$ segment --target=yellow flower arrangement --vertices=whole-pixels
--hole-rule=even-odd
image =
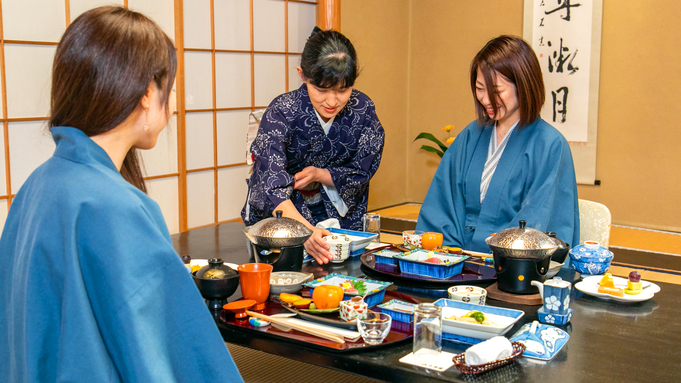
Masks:
[[[455,138],[451,136],[451,132],[454,127],[453,125],[447,125],[442,128],[442,130],[448,132],[448,137],[445,141],[447,145],[443,143],[432,134],[424,132],[420,133],[415,139],[414,141],[421,139],[425,139],[437,144],[438,148],[426,145],[422,145],[420,149],[430,152],[438,154],[439,157],[442,158],[449,145],[453,142]]]

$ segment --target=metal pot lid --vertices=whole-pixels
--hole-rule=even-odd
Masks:
[[[518,227],[508,228],[487,239],[488,245],[497,247],[502,249],[517,250],[555,250],[558,246],[553,239],[541,231],[526,227],[526,221],[521,220]]]
[[[269,218],[262,220],[251,226],[246,228],[248,234],[265,238],[290,238],[309,237],[312,233],[312,231],[299,221],[286,217],[282,217],[282,211],[278,210],[275,212],[276,217]]]

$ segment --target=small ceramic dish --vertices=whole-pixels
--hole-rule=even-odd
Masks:
[[[394,321],[412,323],[414,319],[414,314],[415,304],[410,303],[402,301],[395,299],[389,301],[378,305],[377,307],[383,312],[391,316]]]
[[[333,256],[332,263],[341,263],[345,261],[349,256],[350,252],[349,250],[351,241],[349,237],[345,235],[339,234],[334,234],[334,235],[323,237],[323,240],[330,246],[329,251]]]
[[[243,318],[247,317],[246,310],[247,310],[256,304],[256,300],[236,300],[236,301],[228,303],[223,306],[223,309],[227,310],[234,313],[236,318]]]
[[[448,255],[419,249],[399,255],[395,255],[402,273],[422,275],[440,279],[446,279],[461,273],[464,265],[464,261],[470,256],[462,255]],[[438,258],[440,263],[432,263],[426,260]]]
[[[291,293],[299,291],[302,289],[302,284],[314,278],[313,273],[307,273],[287,271],[280,272],[273,272],[270,276],[270,295],[278,295],[281,293]]]
[[[350,239],[349,254],[350,257],[358,256],[362,254],[367,245],[369,245],[372,241],[378,237],[378,233],[373,233],[358,231],[342,229],[332,228],[327,229],[334,234],[344,234]]]
[[[486,304],[487,291],[483,288],[476,286],[457,285],[451,287],[447,289],[449,298],[455,301],[458,301],[482,305]]]
[[[524,344],[526,348],[524,352],[523,356],[546,361],[550,360],[559,352],[569,339],[569,334],[561,329],[551,325],[541,324],[537,321],[523,325],[510,339],[511,342],[518,342]]]
[[[398,264],[397,258],[394,257],[402,254],[402,252],[394,250],[387,249],[383,249],[375,252],[373,254],[377,263],[381,263],[385,264],[396,265]]]
[[[603,276],[597,275],[599,276],[590,276],[575,284],[576,289],[588,295],[604,299],[627,303],[639,302],[651,299],[654,295],[656,293],[660,291],[660,287],[653,283],[647,281],[641,280],[643,291],[639,294],[633,295],[625,294],[621,297],[598,292],[599,283]],[[627,279],[615,276],[613,276],[615,287],[624,288],[627,286]]]
[[[302,284],[310,288],[310,296],[313,296],[314,288],[321,285],[330,285],[341,286],[344,282],[349,281],[362,280],[366,287],[366,291],[367,295],[364,300],[370,308],[371,307],[382,302],[385,294],[385,291],[392,283],[342,275],[337,273],[332,273],[327,276]],[[348,300],[355,296],[362,296],[362,294],[345,292],[343,300]]]
[[[539,308],[537,313],[539,321],[545,323],[557,325],[565,325],[571,320],[573,312],[573,308],[568,308],[567,314],[563,315],[556,314],[554,313],[550,313],[545,310],[544,306]]]
[[[609,268],[612,260],[614,256],[613,253],[604,247],[600,246],[599,242],[587,241],[582,245],[576,246],[570,250],[571,267],[582,274],[587,275],[597,275],[604,274]]]
[[[442,325],[443,337],[445,333],[453,335],[456,337],[445,337],[445,339],[456,340],[462,340],[466,343],[479,343],[480,340],[485,340],[495,336],[502,335],[509,331],[518,320],[523,317],[525,313],[519,310],[490,306],[484,306],[442,298],[434,302],[434,304],[442,307]],[[472,323],[449,319],[453,316],[461,317],[471,311],[480,311],[495,325],[485,325],[477,323]]]
[[[560,270],[564,264],[565,263],[559,263],[555,261],[551,260],[553,261],[550,261],[549,270],[547,271],[546,278],[547,279],[553,278]]]

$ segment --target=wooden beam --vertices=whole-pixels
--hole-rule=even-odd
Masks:
[[[331,29],[339,32],[341,23],[340,19],[341,5],[341,0],[318,0],[316,16],[316,25],[323,30],[327,30]]]

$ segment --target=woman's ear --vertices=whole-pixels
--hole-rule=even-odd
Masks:
[[[150,83],[146,93],[142,98],[140,102],[141,107],[145,110],[148,111],[150,107],[152,100],[152,96],[156,88],[156,86],[153,80]]]
[[[302,69],[299,65],[297,68],[297,71],[301,80],[303,83],[307,83],[306,77],[303,74]]]

